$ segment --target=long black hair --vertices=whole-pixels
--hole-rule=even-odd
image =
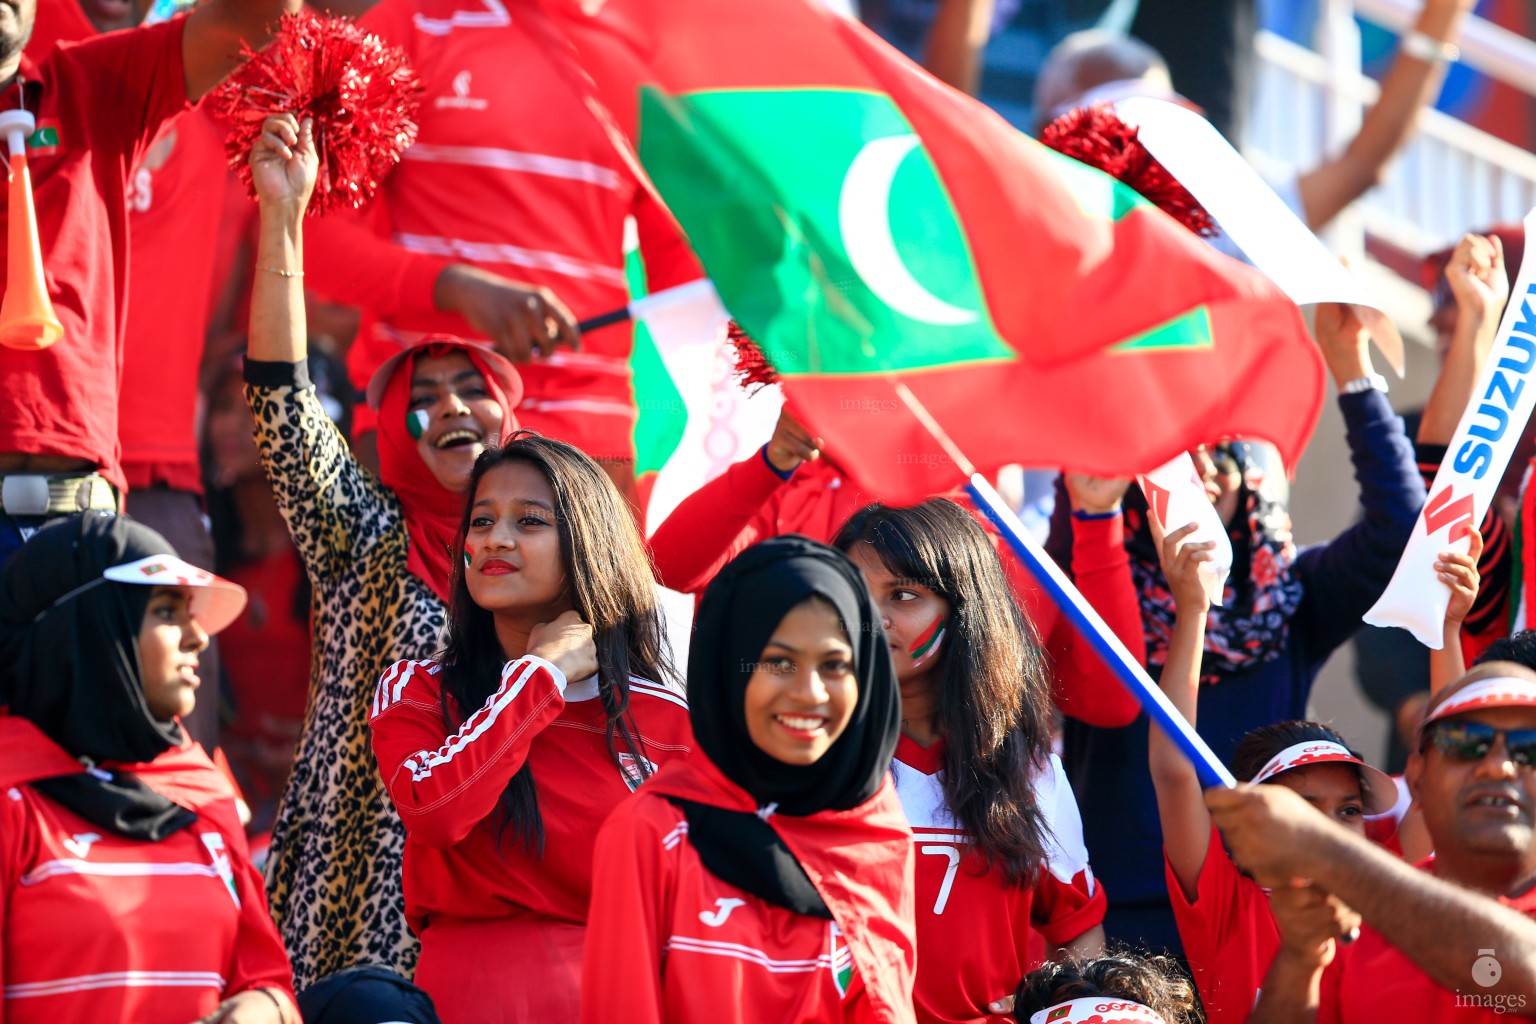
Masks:
[[[1036,637],[1013,599],[999,557],[982,528],[962,506],[945,499],[931,499],[907,509],[873,504],[852,515],[833,543],[846,552],[866,543],[890,573],[921,585],[943,598],[951,607],[937,666],[938,727],[946,742],[942,786],[948,809],[958,824],[975,837],[976,849],[990,865],[1000,866],[1011,884],[1029,884],[1046,861],[1049,826],[1033,795],[1033,781],[1050,752],[1049,684]]]
[[[630,511],[601,467],[572,445],[521,430],[500,446],[486,449],[477,459],[470,478],[455,547],[462,551],[480,482],[490,469],[510,463],[528,463],[543,473],[553,492],[562,563],[574,609],[593,629],[598,661],[598,692],[607,721],[606,740],[612,761],[629,778],[619,752],[622,745],[642,779],[650,776],[639,735],[628,714],[630,675],[665,684],[677,678],[670,661],[650,563]],[[441,657],[444,723],[455,729],[497,690],[506,657],[497,636],[492,613],[478,606],[469,594],[462,559],[453,558],[447,636]],[[530,854],[542,855],[543,830],[535,782],[527,763],[511,779],[501,798],[502,829],[511,826]]]

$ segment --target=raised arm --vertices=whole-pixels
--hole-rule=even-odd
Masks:
[[[1440,370],[1422,414],[1417,439],[1420,444],[1449,445],[1472,394],[1493,343],[1509,292],[1500,237],[1468,234],[1461,238],[1443,272],[1456,302],[1455,327]]]
[[[1305,584],[1304,596],[1292,625],[1294,642],[1302,644],[1308,661],[1317,664],[1358,630],[1363,615],[1385,590],[1415,523],[1426,493],[1401,421],[1382,392],[1369,387],[1358,393],[1342,393],[1338,396],[1363,509],[1363,518],[1330,542],[1302,551],[1294,568]],[[1337,386],[1370,376],[1369,336],[1349,308],[1325,303],[1318,307],[1316,330],[1319,347]]]
[[[701,593],[720,568],[751,544],[770,535],[771,524],[765,521],[765,509],[771,499],[786,484],[803,461],[819,457],[818,441],[786,410],[782,412],[770,442],[683,500],[654,531],[650,543],[658,580],[667,587],[686,593]]]
[[[1477,565],[1483,548],[1481,533],[1473,529],[1470,533],[1470,548],[1466,554],[1452,551],[1441,551],[1435,566],[1437,578],[1451,588],[1452,596],[1447,606],[1441,649],[1430,651],[1430,693],[1434,694],[1462,675],[1466,668],[1461,639],[1462,625],[1478,594],[1480,578]]]
[[[1381,181],[1388,163],[1413,135],[1420,110],[1434,101],[1444,77],[1444,62],[1433,54],[1420,52],[1415,44],[1404,44],[1382,83],[1377,103],[1364,116],[1359,133],[1348,144],[1344,152],[1299,177],[1297,182],[1306,219],[1313,231],[1321,229],[1354,200]],[[1426,0],[1412,31],[1432,45],[1454,42],[1462,17],[1476,0]]]
[[[1247,1024],[1308,1024],[1315,1019],[1320,1004],[1323,972],[1335,958],[1338,941],[1359,927],[1359,915],[1341,901],[1316,886],[1294,882],[1273,888],[1269,903],[1282,941],[1262,984],[1258,1001]]]
[[[1196,723],[1200,671],[1209,599],[1200,579],[1200,566],[1213,560],[1214,542],[1195,543],[1184,540],[1199,527],[1192,523],[1164,536],[1160,551],[1163,570],[1175,600],[1176,618],[1159,684],[1168,699],[1193,727]],[[1194,766],[1160,727],[1152,726],[1148,735],[1149,764],[1155,789],[1167,860],[1187,902],[1194,903],[1198,898],[1198,882],[1209,848],[1212,825],[1202,797],[1202,787]]]
[[[931,26],[923,61],[925,69],[940,80],[968,94],[975,95],[980,84],[983,51],[988,41],[996,0],[939,0]]]
[[[1139,598],[1131,576],[1120,504],[1130,480],[1093,478],[1069,473],[1063,479],[1072,515],[1067,522],[1072,542],[1072,578],[1078,590],[1137,661],[1145,664],[1145,643]],[[1053,698],[1062,713],[1091,725],[1114,728],[1130,724],[1140,713],[1139,703],[1071,621],[1054,606],[1006,545],[1000,548],[1009,578],[1037,627],[1051,657]]]
[[[302,6],[301,0],[206,0],[194,8],[187,21],[182,42],[187,95],[189,102],[195,103],[244,62],[242,43],[249,45],[252,50],[260,50],[270,41],[282,15],[299,11]]]

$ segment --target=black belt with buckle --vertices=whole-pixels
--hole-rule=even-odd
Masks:
[[[36,516],[63,515],[91,509],[117,511],[118,503],[115,489],[100,474],[93,473],[84,475],[10,474],[0,477],[0,512],[14,516]]]

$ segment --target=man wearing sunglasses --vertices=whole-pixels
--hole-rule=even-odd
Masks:
[[[1510,662],[1490,662],[1473,670],[1433,698],[1406,775],[1437,852],[1416,868],[1330,822],[1284,787],[1263,786],[1209,791],[1206,799],[1237,862],[1266,885],[1278,888],[1309,884],[1349,905],[1365,919],[1357,941],[1335,947],[1326,941],[1305,954],[1287,948],[1276,959],[1250,1022],[1260,1024],[1494,1021],[1509,1015],[1536,1016],[1536,825],[1536,672]],[[1310,957],[1311,984],[1297,984],[1297,961]]]

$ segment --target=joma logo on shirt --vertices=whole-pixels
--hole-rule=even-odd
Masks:
[[[711,911],[704,911],[699,913],[699,919],[705,924],[714,928],[721,927],[736,908],[745,905],[745,901],[737,898],[717,898],[715,902],[718,909]]]
[[[77,857],[83,860],[88,857],[91,847],[102,838],[99,834],[93,833],[74,834],[70,839],[63,840],[63,845]]]

